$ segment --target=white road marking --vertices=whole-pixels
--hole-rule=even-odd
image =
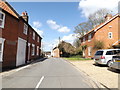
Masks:
[[[28,65],[23,67],[22,67],[15,70],[15,71],[19,71],[28,67],[32,65]]]
[[[44,78],[44,76],[42,76],[40,80],[36,86],[35,89],[36,90],[38,89]]]

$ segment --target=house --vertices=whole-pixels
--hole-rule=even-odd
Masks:
[[[113,16],[109,14],[105,16],[106,20],[104,23],[103,23],[97,26],[93,29],[84,35],[85,36],[80,37],[81,46],[84,47],[85,47],[83,51],[83,56],[86,58],[90,58],[94,57],[95,52],[99,49],[104,49],[115,48],[119,48],[118,45],[119,47],[120,39],[120,15],[118,14],[117,14]]]
[[[21,17],[12,7],[11,7],[9,3],[2,1],[0,1],[0,62],[2,63],[2,67],[5,68],[11,68],[22,65],[33,59],[40,57],[41,49],[41,39],[42,39],[36,31],[29,25],[28,20],[29,18],[27,12],[23,12]]]
[[[58,47],[55,47],[52,52],[52,56],[56,58],[59,58],[60,56],[60,51]]]

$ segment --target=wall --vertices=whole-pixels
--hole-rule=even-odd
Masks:
[[[3,67],[15,67],[16,63],[16,58],[17,46],[17,42],[18,28],[18,19],[15,18],[7,13],[5,15],[5,25],[3,26],[5,26],[2,30],[2,38],[5,38],[4,46],[3,55]]]

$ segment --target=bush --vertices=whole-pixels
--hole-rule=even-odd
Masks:
[[[95,41],[94,43],[94,47],[92,48],[97,49],[103,49],[104,48],[104,44],[103,41]]]

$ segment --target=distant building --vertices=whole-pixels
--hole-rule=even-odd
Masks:
[[[41,39],[42,39],[36,31],[30,26],[28,22],[29,18],[27,12],[23,12],[21,17],[7,2],[1,1],[0,2],[0,61],[2,64],[3,68],[12,68],[17,66],[22,65],[33,59],[38,58],[40,57],[41,49]]]
[[[59,58],[60,56],[60,51],[58,47],[55,47],[52,52],[52,56],[56,58]]]
[[[47,58],[51,57],[51,52],[49,51],[45,51],[47,52],[44,52],[46,57],[49,57]]]
[[[120,48],[118,47],[120,43],[120,15],[118,14],[117,14],[114,16],[113,16],[109,14],[105,17],[106,19],[107,20],[103,23],[99,25],[92,30],[88,32],[88,33],[81,37],[80,36],[81,46],[87,46],[85,50],[83,52],[83,56],[87,58],[89,58],[93,57],[95,53],[97,50],[96,48],[95,50],[95,42],[98,41],[102,42],[104,46],[103,49],[116,48]]]

